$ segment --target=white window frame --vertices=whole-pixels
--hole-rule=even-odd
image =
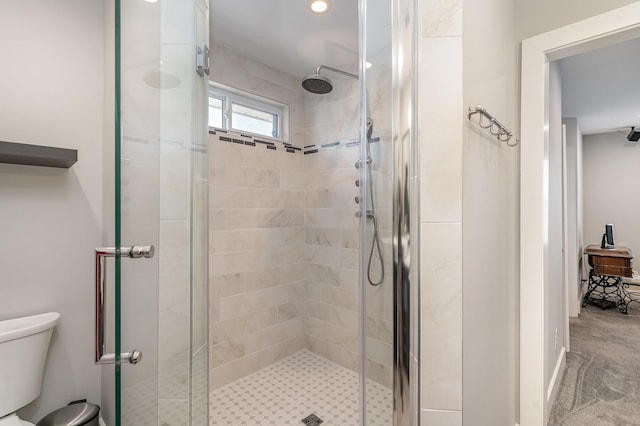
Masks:
[[[222,118],[221,120],[223,128],[227,127],[226,126],[224,116],[225,116],[226,104],[226,97],[222,96],[215,92],[213,92],[210,87],[208,95],[209,99],[214,98],[220,100],[222,105]],[[215,127],[209,125],[210,129],[214,128]]]
[[[223,116],[223,126],[222,130],[226,130],[251,135],[256,137],[282,141],[288,141],[288,122],[289,110],[288,106],[273,100],[256,95],[215,82],[210,82],[208,96],[222,100]],[[277,136],[267,136],[242,129],[234,128],[232,120],[231,105],[234,103],[271,114],[275,115]]]

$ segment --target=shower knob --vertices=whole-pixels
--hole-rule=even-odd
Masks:
[[[361,160],[357,160],[354,165],[355,168],[358,169],[360,168],[363,161]],[[365,161],[367,165],[372,163],[372,161],[371,157],[368,156]]]
[[[372,210],[368,210],[367,209],[365,218],[374,218],[375,220],[375,215]],[[362,215],[359,211],[355,213],[355,217],[357,218],[361,218],[362,216]]]

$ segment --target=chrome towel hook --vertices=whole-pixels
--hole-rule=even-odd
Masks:
[[[497,120],[492,114],[488,113],[484,107],[480,106],[476,106],[475,108],[468,107],[468,120],[475,114],[479,114],[478,124],[481,128],[486,129],[501,142],[505,142],[509,147],[515,147],[521,141],[517,138],[515,138],[515,143],[509,143],[513,137],[513,133]]]

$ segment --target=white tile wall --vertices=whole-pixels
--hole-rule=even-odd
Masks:
[[[358,176],[357,170],[352,166],[357,157],[357,147],[304,155],[305,185],[305,277],[306,287],[305,310],[305,340],[307,349],[322,355],[347,368],[357,369],[358,337],[358,314],[359,310],[357,282],[341,286],[340,275],[343,270],[351,270],[357,272],[351,276],[357,281],[358,260],[359,251],[342,247],[340,243],[340,233],[350,227],[349,222],[340,221],[339,206],[354,214],[355,208],[354,197],[359,193],[354,183]],[[351,205],[336,202],[340,191],[350,193]]]
[[[421,198],[420,196],[421,218],[422,222],[461,222],[462,214],[462,170],[461,166],[462,144],[462,127],[461,119],[463,110],[462,97],[462,37],[430,37],[422,39],[420,45],[421,69],[420,100],[420,140],[422,168],[420,178]],[[438,66],[431,66],[435,60]]]
[[[421,376],[422,390],[421,395],[424,406],[440,410],[462,410],[462,296],[462,271],[460,267],[462,259],[462,226],[458,223],[445,224],[423,223],[421,227],[422,240],[421,259],[422,272],[421,315],[422,322],[421,337]]]
[[[358,157],[358,146],[318,152],[304,156],[304,167],[306,171],[305,212],[305,275],[306,281],[305,320],[306,347],[348,368],[357,369],[359,364],[358,332],[360,279],[359,274],[360,239],[359,222],[355,215],[357,208],[354,198],[360,194],[354,182],[359,176],[354,164]],[[391,248],[383,240],[383,257],[386,265],[387,277],[381,287],[366,286],[367,377],[387,386],[391,385],[392,341],[391,317],[384,314],[391,302],[390,284]],[[390,201],[381,199],[390,196],[389,150],[384,146],[390,142],[386,139],[372,145],[375,191],[381,238],[388,237],[391,225],[389,211]],[[374,260],[374,277],[378,276],[379,268]]]
[[[279,359],[303,348],[304,276],[304,191],[291,189],[283,173],[302,173],[302,154],[268,150],[263,146],[239,145],[219,140],[217,135],[210,136],[210,253],[209,257],[211,310],[210,327],[210,366],[211,388],[216,389],[234,380],[254,372]]]
[[[463,124],[462,73],[462,1],[421,0],[421,9],[419,48],[420,57],[419,70],[420,91],[419,104],[420,166],[421,270],[421,390],[422,424],[434,424],[446,426],[456,426],[462,424],[462,182],[462,134]]]
[[[462,36],[462,18],[463,0],[420,0],[421,11],[420,28],[420,33],[424,38],[431,37],[441,37]]]
[[[462,411],[430,410],[421,410],[421,418],[420,420],[421,426],[462,426]]]

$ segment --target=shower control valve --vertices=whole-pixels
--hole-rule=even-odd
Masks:
[[[369,218],[375,218],[375,215],[373,211],[371,210],[367,210],[366,213],[366,217]],[[355,213],[355,217],[357,218],[361,218],[362,216],[361,211],[360,213],[359,211]]]
[[[354,165],[356,169],[360,169],[361,166],[363,161],[361,160],[357,160]],[[366,164],[371,164],[372,162],[372,161],[371,157],[367,157],[366,160]]]

